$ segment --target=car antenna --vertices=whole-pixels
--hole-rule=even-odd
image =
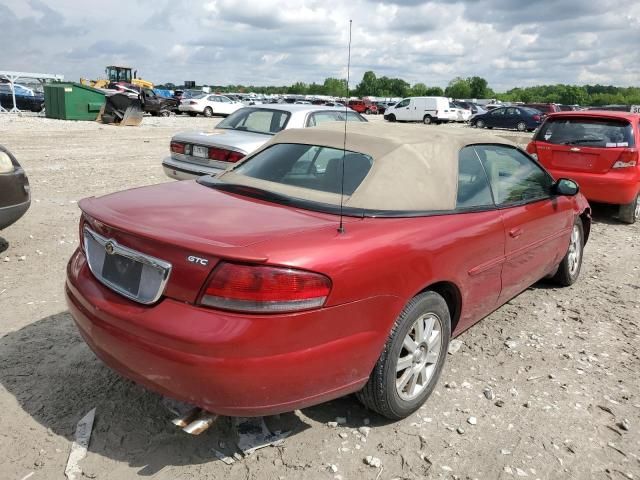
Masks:
[[[349,97],[350,66],[351,45],[352,31],[352,21],[350,18],[349,23],[349,31],[348,54],[347,75],[346,90],[345,105],[344,126],[343,149],[343,155],[341,165],[342,166],[341,179],[340,206],[340,221],[338,229],[338,233],[345,233],[343,218],[344,187],[345,175],[346,140],[347,134],[348,105]]]

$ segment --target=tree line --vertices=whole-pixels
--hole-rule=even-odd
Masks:
[[[213,91],[231,93],[253,92],[260,94],[277,94],[326,95],[338,97],[353,96],[362,97],[369,96],[380,97],[445,96],[457,99],[487,98],[510,102],[541,103],[557,103],[571,105],[590,105],[597,106],[613,104],[630,105],[640,105],[640,87],[621,87],[597,85],[585,85],[581,86],[561,84],[514,88],[499,94],[489,87],[487,80],[478,76],[453,78],[444,89],[438,86],[429,86],[420,82],[412,85],[402,79],[383,76],[379,77],[372,71],[367,71],[360,82],[347,92],[347,80],[330,77],[325,79],[323,83],[311,83],[297,82],[288,86],[246,86],[242,85],[210,86]],[[175,89],[177,85],[167,84],[157,87]]]

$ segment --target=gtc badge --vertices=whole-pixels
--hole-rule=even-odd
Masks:
[[[207,266],[209,261],[207,260],[209,259],[202,258],[195,256],[191,255],[187,257],[187,259],[190,263],[194,263],[198,265],[205,266]]]
[[[108,241],[105,245],[105,250],[107,254],[111,255],[113,254],[115,249],[115,245],[113,241]]]

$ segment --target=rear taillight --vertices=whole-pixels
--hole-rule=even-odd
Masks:
[[[188,103],[191,105],[197,105],[198,103],[197,101],[193,101],[193,100]]]
[[[526,150],[530,155],[531,156],[537,160],[538,158],[537,152],[537,148],[535,144],[535,142],[531,142],[527,145]]]
[[[261,313],[291,312],[321,307],[325,302],[331,288],[331,282],[326,276],[316,273],[281,267],[275,267],[259,265],[242,265],[223,262],[216,267],[201,300],[202,305],[228,310]]]
[[[638,163],[638,150],[624,150],[620,155],[617,161],[614,163],[612,168],[616,169],[623,168],[635,167]]]
[[[533,120],[536,121],[541,121],[541,116],[537,114],[534,114],[532,117]]]
[[[244,154],[237,152],[221,148],[211,147],[208,152],[209,159],[228,162],[234,163],[243,158]]]
[[[177,142],[171,142],[170,144],[170,148],[171,152],[182,154],[186,153],[185,152],[185,144]]]

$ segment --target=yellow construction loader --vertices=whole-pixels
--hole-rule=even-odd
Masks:
[[[79,79],[81,84],[90,86],[96,88],[106,88],[113,83],[127,84],[134,85],[141,88],[148,88],[152,89],[154,85],[152,82],[137,77],[137,71],[134,71],[132,76],[132,68],[119,66],[107,66],[105,70],[106,78],[95,80],[90,80],[83,78]]]

